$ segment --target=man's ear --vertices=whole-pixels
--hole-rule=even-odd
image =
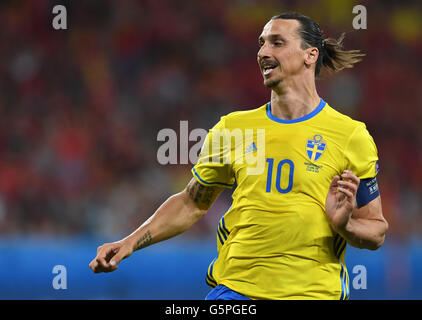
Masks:
[[[319,55],[320,54],[318,49],[315,47],[311,47],[307,49],[306,50],[305,59],[305,63],[308,67],[317,62]]]

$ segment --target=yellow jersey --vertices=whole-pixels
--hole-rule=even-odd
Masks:
[[[253,110],[234,112],[222,117],[218,123],[209,131],[196,165],[192,169],[192,175],[204,186],[236,187],[232,196],[232,206],[220,219],[217,230],[217,246],[218,256],[211,262],[206,275],[206,282],[212,287],[221,284],[252,299],[349,299],[349,278],[344,258],[346,241],[333,231],[325,212],[325,203],[330,183],[335,175],[341,175],[345,169],[350,169],[361,179],[375,177],[377,172],[377,148],[364,123],[357,121],[336,111],[322,99],[320,103],[310,114],[295,120],[283,120],[272,115],[270,102]]]

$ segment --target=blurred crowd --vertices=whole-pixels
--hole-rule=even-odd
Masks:
[[[320,95],[332,106],[354,118],[365,122],[377,145],[380,158],[379,182],[384,214],[390,224],[389,234],[396,240],[422,236],[422,87],[422,7],[418,2],[388,1],[361,1],[367,8],[367,30],[352,30],[354,1],[240,1],[100,0],[80,1],[0,1],[0,235],[91,235],[118,238],[132,231],[154,212],[167,197],[182,190],[191,178],[190,165],[160,165],[157,160],[157,151],[162,142],[157,141],[157,133],[165,127],[179,132],[180,121],[189,120],[189,129],[202,128],[207,130],[217,122],[220,116],[236,110],[245,110],[263,105],[269,98],[269,91],[265,88],[256,62],[257,38],[270,17],[284,11],[298,11],[318,21],[327,36],[336,37],[346,31],[345,48],[363,50],[368,55],[355,68],[333,75],[323,74],[317,83]],[[230,189],[217,201],[209,214],[188,232],[193,236],[209,236],[214,234],[217,220],[230,205]],[[67,9],[67,30],[54,30],[52,7],[63,3]]]

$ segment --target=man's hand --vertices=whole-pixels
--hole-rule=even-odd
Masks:
[[[133,246],[126,241],[118,241],[116,242],[103,244],[103,245],[97,248],[97,256],[93,259],[89,265],[91,269],[94,273],[109,272],[115,271],[118,267],[120,261],[128,257],[132,254],[133,250]]]
[[[341,176],[343,179],[342,181],[338,175],[334,176],[329,189],[326,200],[326,213],[333,228],[338,232],[345,229],[352,215],[356,200],[356,195],[360,180],[351,170],[345,170]]]

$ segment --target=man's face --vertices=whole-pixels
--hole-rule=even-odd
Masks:
[[[283,80],[299,73],[304,69],[304,62],[305,52],[301,47],[302,41],[297,31],[301,24],[296,20],[275,19],[268,22],[264,27],[258,41],[260,48],[257,56],[257,60],[264,79],[264,85],[270,88],[277,86]]]

